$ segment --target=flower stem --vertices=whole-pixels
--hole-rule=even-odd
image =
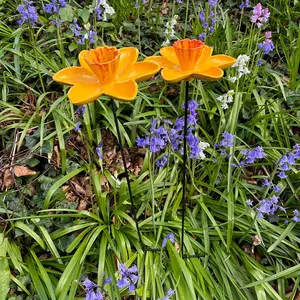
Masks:
[[[131,210],[133,214],[138,236],[139,241],[142,247],[144,246],[141,235],[136,216],[137,210],[134,204],[133,199],[129,176],[127,167],[126,162],[123,144],[119,127],[118,120],[116,112],[116,106],[115,102],[112,98],[111,100],[112,110],[113,112],[116,128],[118,139],[120,149],[124,167],[125,175],[127,183],[128,189],[131,205]]]
[[[189,83],[190,82],[186,81],[185,86],[185,102],[184,106],[185,110],[184,119],[184,125],[183,152],[183,156],[182,177],[182,190],[183,188],[182,195],[182,230],[181,234],[182,238],[181,247],[181,252],[183,258],[184,236],[185,231],[184,226],[185,220],[186,200],[186,173],[187,153],[186,145],[187,143],[187,128],[188,108],[188,95]]]

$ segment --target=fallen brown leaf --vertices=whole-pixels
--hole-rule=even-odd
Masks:
[[[12,175],[9,169],[10,168],[6,168],[4,171],[3,180],[2,190],[6,189],[5,188],[9,189],[11,188],[13,184],[13,180]]]
[[[82,195],[86,195],[86,192],[84,188],[74,180],[71,180],[71,182],[73,185],[75,189],[78,193]]]
[[[77,210],[86,210],[88,206],[88,205],[87,201],[83,200],[80,200],[78,205]]]
[[[25,166],[14,166],[13,169],[13,171],[16,177],[28,176],[35,175],[36,173],[36,172],[32,170]]]
[[[54,149],[56,155],[55,164],[56,168],[60,168],[60,154],[58,148],[57,144],[56,146],[55,144]]]

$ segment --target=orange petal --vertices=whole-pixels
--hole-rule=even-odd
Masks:
[[[235,63],[236,59],[230,56],[224,55],[215,55],[211,57],[212,63],[215,64],[213,65],[222,69],[232,66]]]
[[[212,67],[208,69],[207,70],[191,74],[193,75],[191,76],[197,79],[209,81],[213,81],[218,80],[223,77],[224,73],[223,70],[217,67]]]
[[[117,75],[122,75],[128,68],[130,66],[136,62],[137,61],[139,52],[137,48],[133,47],[126,47],[118,50],[120,55],[119,65],[118,66]]]
[[[196,65],[197,66],[198,66],[208,63],[209,60],[210,62],[210,58],[213,51],[213,48],[206,45],[205,45],[203,49],[200,57]]]
[[[157,64],[150,62],[137,62],[131,66],[124,72],[122,74],[117,80],[117,82],[121,82],[125,81],[132,80],[140,81],[149,79],[160,70],[160,68]]]
[[[98,83],[98,80],[96,76],[85,69],[86,68],[80,67],[68,67],[63,69],[56,73],[53,77],[54,80],[59,82],[62,83],[69,84],[73,85],[79,83],[87,83],[94,84]]]
[[[121,101],[130,101],[134,100],[138,92],[138,87],[137,83],[133,80],[128,81],[120,83],[113,83],[103,86],[104,93],[109,96],[113,98],[117,99]]]
[[[174,70],[175,69],[164,68],[161,73],[164,80],[165,80],[171,83],[176,83],[186,79],[189,78],[192,73],[192,71],[186,70],[188,71]]]
[[[171,62],[176,65],[179,65],[179,61],[176,54],[175,50],[173,46],[168,46],[170,47],[165,47],[160,49],[160,54],[164,57]]]
[[[103,89],[101,85],[99,84],[84,84],[80,83],[75,85],[69,90],[68,95],[69,98],[72,103],[76,105],[81,105],[89,103],[95,100],[102,94],[103,94]]]
[[[88,65],[84,58],[88,51],[89,50],[84,50],[80,52],[79,55],[79,60],[81,67],[82,67],[91,72],[92,73],[93,73],[89,66]]]
[[[155,63],[161,67],[162,68],[168,68],[173,69],[180,70],[180,66],[175,64],[171,62],[166,58],[161,56],[150,56],[152,57],[148,57],[143,61],[148,62],[150,62]]]

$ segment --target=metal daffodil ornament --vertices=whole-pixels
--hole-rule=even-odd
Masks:
[[[56,73],[52,79],[61,83],[74,85],[69,91],[68,96],[71,102],[76,105],[81,105],[89,103],[95,100],[100,96],[104,94],[111,98],[112,111],[114,116],[115,125],[122,157],[129,196],[131,203],[131,210],[135,221],[138,238],[142,246],[143,244],[142,237],[137,220],[136,214],[137,210],[134,203],[126,161],[122,142],[122,138],[118,122],[115,99],[122,101],[132,101],[137,96],[138,88],[137,81],[145,80],[150,78],[160,70],[160,66],[152,62],[137,62],[139,52],[137,48],[131,47],[119,49],[112,47],[105,46],[90,50],[83,50],[79,55],[80,67],[68,67]]]
[[[162,69],[161,74],[164,80],[171,83],[177,83],[181,81],[185,81],[185,102],[184,127],[183,150],[182,181],[182,215],[181,238],[181,249],[182,257],[186,257],[184,254],[184,230],[186,206],[187,198],[186,200],[187,164],[187,133],[188,105],[189,83],[192,79],[196,79],[208,81],[215,81],[221,79],[224,74],[223,69],[229,67],[235,63],[235,58],[225,55],[216,55],[212,56],[213,48],[198,40],[183,39],[185,40],[179,40],[173,43],[173,46],[161,48],[160,51],[161,56],[154,56],[146,58],[146,62],[153,62],[159,65]]]
[[[68,67],[61,70],[54,75],[53,79],[61,83],[74,85],[69,91],[68,96],[71,102],[76,105],[82,105],[93,101],[103,94],[122,101],[131,101],[137,96],[138,88],[137,81],[145,80],[150,78],[159,71],[160,67],[156,64],[152,62],[137,62],[138,56],[138,49],[133,47],[118,49],[114,47],[103,46],[92,50],[83,50],[79,55],[80,67]]]
[[[157,63],[162,68],[161,72],[163,79],[171,83],[176,83],[183,80],[188,81],[194,78],[207,81],[213,81],[218,80],[223,77],[224,74],[223,69],[232,66],[236,60],[233,57],[225,55],[216,55],[212,56],[213,48],[198,40],[183,39],[185,40],[179,40],[173,43],[173,46],[165,47],[160,49],[161,56],[154,56],[146,58],[145,61]]]

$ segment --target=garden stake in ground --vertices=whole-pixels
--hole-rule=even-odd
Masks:
[[[182,220],[181,243],[181,254],[184,258],[184,228],[186,205],[186,169],[187,153],[186,149],[187,129],[188,93],[189,82],[193,79],[198,79],[208,81],[213,81],[221,79],[224,74],[223,69],[229,67],[235,63],[235,58],[225,55],[212,55],[213,48],[198,40],[185,39],[174,42],[173,46],[165,47],[160,49],[161,56],[155,56],[149,57],[144,61],[155,62],[162,68],[161,74],[165,81],[172,83],[178,83],[181,81],[186,81],[186,87],[184,105],[185,112],[184,117],[184,134],[183,157],[183,171],[182,184],[183,188],[182,195]]]
[[[113,112],[116,129],[117,133],[118,141],[121,153],[123,163],[124,167],[126,182],[127,182],[128,190],[131,206],[131,211],[134,217],[135,222],[138,235],[139,241],[143,249],[144,244],[142,238],[137,220],[137,210],[134,204],[133,199],[132,193],[129,176],[127,167],[126,162],[123,144],[121,135],[118,123],[118,120],[116,112],[116,106],[115,102],[112,98],[111,100],[112,110]]]

